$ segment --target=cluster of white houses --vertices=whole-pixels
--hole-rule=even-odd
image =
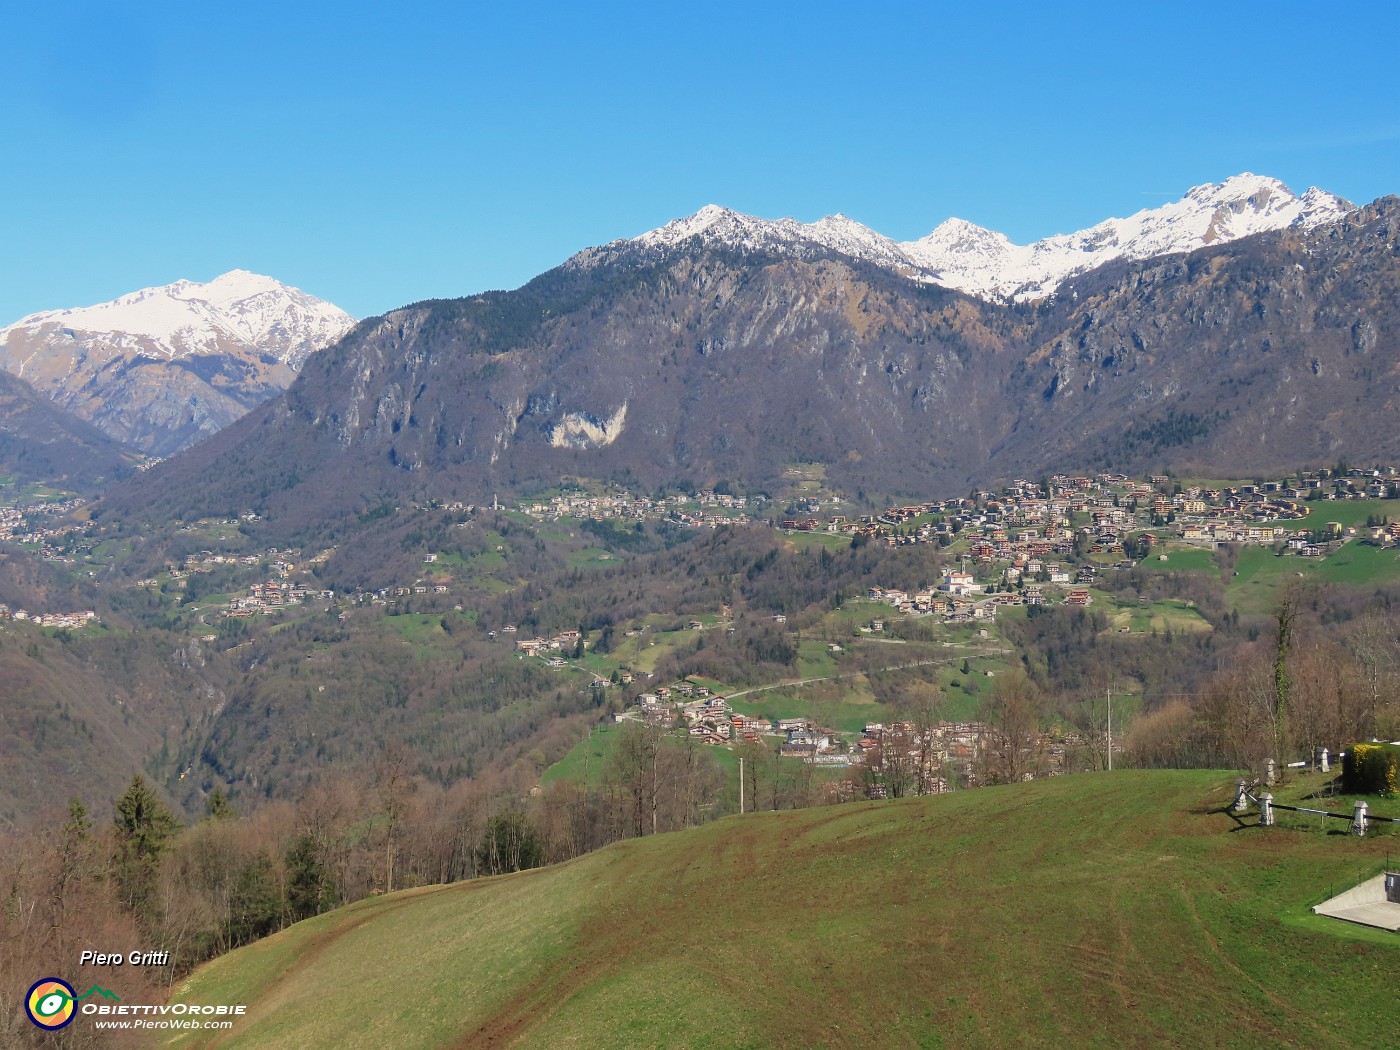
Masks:
[[[564,662],[562,658],[550,654],[565,652],[571,653],[577,650],[582,636],[578,630],[567,629],[549,638],[539,637],[517,638],[514,643],[517,651],[526,655],[543,657],[550,662],[552,666],[560,666]],[[507,625],[501,629],[501,633],[508,635],[518,635],[518,629],[513,625]],[[491,631],[488,635],[493,638],[497,637],[497,632]]]
[[[251,586],[247,595],[234,597],[229,600],[228,607],[222,614],[227,617],[239,618],[270,613],[287,607],[300,605],[312,598],[333,602],[335,595],[333,590],[313,591],[306,587],[283,579],[256,583]]]
[[[632,496],[624,491],[603,495],[591,495],[581,492],[564,493],[546,500],[521,501],[517,506],[520,511],[538,520],[558,521],[564,519],[589,520],[625,519],[634,521],[653,520],[667,520],[694,527],[716,527],[746,519],[746,511],[753,501],[741,496],[703,490],[690,496],[675,495],[658,499]]]
[[[40,613],[32,614],[24,609],[11,610],[7,604],[0,603],[0,620],[10,620],[22,622],[29,622],[42,627],[74,629],[101,622],[94,610],[85,610],[74,612],[50,613]]]
[[[909,615],[934,616],[953,624],[994,618],[1001,607],[1049,604],[1052,595],[1068,605],[1086,606],[1091,601],[1088,589],[1074,584],[1092,583],[1095,574],[1092,568],[1079,570],[1073,575],[1055,562],[1042,567],[1032,558],[1033,568],[1022,569],[1012,564],[1002,573],[1008,583],[1018,582],[1026,572],[1038,573],[1033,579],[1048,579],[1055,589],[1047,592],[1047,584],[1039,582],[1023,583],[1019,591],[987,594],[987,586],[976,581],[973,575],[964,571],[946,571],[936,588],[910,592],[895,588],[872,586],[867,591],[867,597]],[[864,630],[872,632],[883,632],[884,620],[875,619]]]

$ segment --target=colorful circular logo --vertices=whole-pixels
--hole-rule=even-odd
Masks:
[[[45,978],[35,983],[28,992],[25,1004],[28,1017],[35,1025],[47,1030],[61,1029],[72,1022],[75,1012],[75,990],[67,982],[54,978]]]

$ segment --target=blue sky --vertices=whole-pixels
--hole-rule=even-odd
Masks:
[[[1174,200],[1191,186],[1248,170],[1281,178],[1299,192],[1314,184],[1359,202],[1400,191],[1400,94],[1392,54],[1400,23],[1395,4],[1017,4],[849,3],[535,4],[195,3],[7,4],[0,19],[6,44],[0,79],[0,325],[35,310],[84,305],[183,277],[202,281],[235,267],[269,274],[365,316],[416,300],[518,285],[585,246],[642,232],[712,202],[762,216],[812,220],[838,210],[892,237],[912,240],[953,214],[1026,241]]]

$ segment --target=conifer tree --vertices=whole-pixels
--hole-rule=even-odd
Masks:
[[[121,902],[140,919],[149,920],[154,916],[154,888],[161,855],[179,828],[175,817],[141,776],[137,773],[128,789],[116,800],[114,821],[117,837],[115,868]]]

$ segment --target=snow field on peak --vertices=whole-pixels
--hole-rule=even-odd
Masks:
[[[231,342],[244,343],[297,367],[311,347],[327,346],[352,326],[355,320],[336,306],[264,276],[237,269],[204,283],[181,280],[165,286],[142,289],[98,305],[33,313],[0,331],[0,344],[15,332],[54,328],[73,333],[72,338],[97,337],[114,348],[150,350],[174,358],[217,352]]]
[[[1187,252],[1211,244],[1223,244],[1249,235],[1291,227],[1306,229],[1338,220],[1354,208],[1349,202],[1314,187],[1299,197],[1276,179],[1244,173],[1219,183],[1194,187],[1179,200],[1123,218],[1111,218],[1079,232],[1052,236],[1025,246],[1015,244],[1002,234],[956,218],[947,220],[921,240],[898,243],[839,213],[806,225],[791,218],[764,220],[713,205],[635,238],[617,241],[576,255],[572,265],[587,266],[603,258],[636,251],[663,251],[698,237],[736,249],[798,254],[815,249],[831,251],[899,272],[915,280],[941,285],[993,300],[1034,300],[1050,295],[1066,280],[1118,259],[1140,260]]]

